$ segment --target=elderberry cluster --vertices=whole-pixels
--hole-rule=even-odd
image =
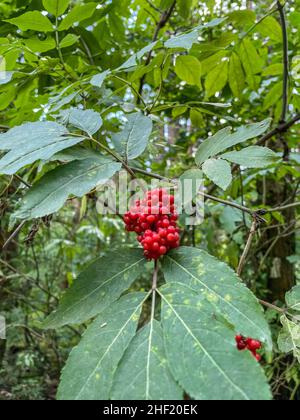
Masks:
[[[130,232],[135,232],[138,236],[138,240],[144,248],[144,254],[147,259],[152,260],[156,260],[167,253],[171,249],[180,247],[180,230],[177,225],[178,215],[176,211],[174,196],[168,194],[166,189],[161,188],[147,192],[143,200],[136,201],[134,206],[125,214],[124,219],[126,226],[126,230]]]
[[[239,351],[250,350],[253,355],[256,359],[257,361],[261,361],[261,356],[256,352],[262,348],[262,345],[260,341],[252,339],[253,338],[246,338],[240,335],[239,334],[236,338],[237,347]]]

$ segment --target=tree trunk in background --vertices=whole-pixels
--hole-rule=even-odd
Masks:
[[[292,208],[282,213],[286,225],[281,229],[281,233],[276,229],[270,229],[265,239],[268,243],[263,253],[270,252],[267,263],[268,267],[268,287],[271,293],[272,300],[279,300],[284,301],[286,292],[292,288],[295,284],[296,279],[295,272],[295,266],[288,261],[288,257],[295,254],[296,250],[296,236],[294,231],[296,222],[295,220],[296,214],[296,210]],[[274,208],[279,206],[283,203],[288,204],[295,202],[295,187],[293,178],[287,174],[284,180],[283,178],[281,184],[273,179],[267,179],[266,184],[267,193],[266,200],[266,205]],[[273,149],[278,152],[279,147],[278,142]],[[271,252],[270,251],[270,246],[273,245]],[[276,220],[275,224],[280,223]],[[281,234],[285,236],[280,237]]]

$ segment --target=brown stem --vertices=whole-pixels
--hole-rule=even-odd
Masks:
[[[245,247],[244,251],[241,257],[237,271],[238,276],[241,277],[242,273],[246,263],[248,255],[250,251],[253,240],[257,230],[258,223],[256,217],[254,217],[252,225],[250,231],[246,246]]]

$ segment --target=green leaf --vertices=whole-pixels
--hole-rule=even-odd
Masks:
[[[279,334],[278,339],[278,346],[280,351],[287,354],[292,353],[300,364],[300,323],[295,321],[289,320],[284,314],[281,318],[281,322],[283,327]]]
[[[227,161],[220,159],[209,159],[204,163],[202,167],[203,171],[207,177],[211,180],[218,186],[224,190],[228,188],[232,181],[231,167]]]
[[[193,56],[187,56],[179,56],[176,61],[175,70],[176,73],[179,78],[184,81],[191,85],[195,85],[201,88],[201,64],[197,58]]]
[[[190,116],[191,122],[194,127],[202,127],[205,123],[204,121],[202,112],[199,109],[193,108],[190,111]]]
[[[267,94],[264,99],[263,107],[263,111],[269,110],[272,106],[273,106],[282,98],[283,92],[283,83],[284,82],[280,81],[273,86]]]
[[[205,75],[210,72],[218,65],[222,62],[224,57],[227,57],[228,53],[227,51],[220,51],[213,55],[212,55],[201,62],[202,66],[202,74]]]
[[[186,19],[189,17],[193,7],[193,0],[177,0],[178,10],[179,8],[179,13],[182,18]]]
[[[288,293],[287,293],[285,298],[288,308],[295,311],[300,311],[300,285],[293,287]]]
[[[119,133],[113,135],[112,138],[113,143],[118,153],[122,155],[127,160],[131,160],[135,159],[141,155],[145,150],[148,144],[149,138],[152,132],[153,125],[151,118],[144,116],[141,112],[130,114],[126,116],[128,121],[123,130]]]
[[[275,63],[277,64],[273,64],[265,68],[262,73],[263,76],[275,76],[282,75],[283,73],[283,64],[281,63]]]
[[[239,26],[246,27],[250,26],[254,24],[256,19],[256,15],[254,11],[250,10],[236,10],[236,11],[229,13],[228,18],[229,16],[229,20],[239,25]]]
[[[221,61],[214,69],[210,71],[206,77],[205,81],[206,99],[208,99],[212,96],[219,92],[224,88],[227,83],[228,79],[228,61]]]
[[[238,98],[240,98],[244,89],[245,85],[245,78],[241,62],[239,56],[235,53],[233,52],[230,58],[229,67],[229,84],[233,94]]]
[[[147,295],[144,293],[134,293],[125,296],[105,310],[88,328],[79,344],[71,353],[62,374],[57,396],[58,400],[108,400],[109,398],[115,372],[120,361],[125,351],[136,332],[143,303]]]
[[[250,168],[261,168],[269,166],[279,161],[280,159],[276,153],[270,149],[265,147],[255,146],[251,146],[238,151],[231,152],[221,155],[221,158],[245,167]]]
[[[103,311],[119,298],[121,294],[127,290],[131,285],[145,270],[145,259],[140,249],[119,249],[118,251],[109,253],[109,255],[98,259],[83,271],[73,285],[63,296],[57,310],[52,313],[46,320],[44,324],[44,328],[49,329],[54,329],[69,324],[78,324],[88,320]]]
[[[57,168],[47,173],[26,193],[22,201],[20,209],[14,215],[16,218],[28,220],[46,216],[54,213],[61,209],[69,196],[72,195],[78,197],[82,197],[89,192],[96,186],[105,184],[115,173],[121,169],[122,165],[107,158],[101,157],[75,161]]]
[[[65,36],[59,44],[60,48],[66,48],[71,46],[76,43],[79,39],[79,37],[77,35],[73,34],[69,34]]]
[[[85,110],[74,108],[68,109],[70,110],[63,111],[62,115],[63,115],[65,124],[69,124],[85,132],[90,136],[94,134],[102,127],[103,121],[99,113],[92,110]]]
[[[155,49],[158,44],[158,41],[157,41],[148,45],[136,53],[134,54],[124,63],[117,69],[119,71],[128,69],[136,66],[137,65],[139,60],[146,54]]]
[[[95,150],[88,148],[84,148],[79,146],[75,146],[75,147],[70,148],[56,154],[49,160],[54,161],[59,161],[67,163],[76,160],[84,160],[90,158],[99,158],[99,154],[100,153]]]
[[[72,137],[68,132],[66,128],[54,122],[36,122],[34,123],[27,123],[13,128],[4,134],[0,134],[0,150],[10,150],[0,161],[0,173],[6,174],[10,175],[16,173],[19,169],[40,159],[47,160],[56,153],[79,143],[85,139],[81,137]]]
[[[40,32],[52,32],[54,28],[52,24],[48,18],[38,11],[31,11],[17,17],[5,21],[8,22],[12,24],[12,25],[16,25],[19,29],[23,31],[32,30]]]
[[[172,116],[173,118],[177,118],[182,115],[186,113],[185,112],[189,109],[188,108],[187,106],[179,106],[175,107],[172,111]]]
[[[162,297],[162,322],[165,340],[165,346],[170,367],[173,375],[189,396],[197,400],[271,400],[271,393],[262,369],[250,352],[239,352],[236,347],[234,331],[225,323],[219,320],[215,313],[214,308],[209,302],[199,299],[199,294],[184,285],[177,283],[171,283],[159,290]]]
[[[248,39],[244,39],[241,44],[239,54],[242,63],[247,77],[247,81],[251,89],[256,90],[256,80],[255,75],[261,72],[263,67],[263,61],[258,54],[256,49],[253,43]]]
[[[172,49],[181,48],[188,50],[192,48],[193,44],[198,42],[198,31],[191,31],[191,32],[175,36],[171,38],[167,41],[165,43],[165,47],[168,48]]]
[[[66,10],[68,8],[70,1],[71,0],[43,0],[43,5],[48,12],[54,16],[57,17],[61,16]]]
[[[201,166],[205,161],[211,157],[215,157],[225,150],[248,140],[259,136],[266,132],[270,126],[272,119],[267,119],[263,121],[239,127],[234,133],[231,128],[227,127],[223,129],[218,132],[213,136],[205,140],[200,146],[196,154],[196,162],[198,166]]]
[[[96,87],[101,88],[106,78],[110,73],[109,69],[92,77],[91,82],[90,80],[91,85]]]
[[[171,375],[165,353],[163,338],[163,333],[159,322],[153,319],[151,322],[141,329],[130,344],[117,370],[112,391],[112,400],[178,400],[182,399],[183,392],[177,384]]]
[[[229,266],[213,257],[204,251],[199,249],[187,247],[182,247],[177,250],[170,253],[163,259],[163,270],[165,278],[168,283],[173,282],[178,282],[183,283],[199,293],[198,295],[212,303],[218,312],[234,325],[236,332],[248,337],[253,337],[265,343],[270,350],[272,347],[272,339],[268,324],[265,319],[263,309],[259,304],[257,299],[253,294],[240,280],[236,274]]]
[[[54,39],[52,38],[47,38],[46,40],[42,41],[38,39],[29,39],[24,41],[24,43],[28,49],[29,48],[31,51],[35,52],[39,52],[41,53],[46,52],[52,50],[56,48],[56,44]]]
[[[69,29],[72,25],[78,22],[80,22],[91,17],[94,13],[96,9],[97,3],[93,2],[91,2],[86,4],[82,5],[75,6],[62,21],[58,29],[61,31]]]
[[[256,29],[265,37],[269,38],[273,41],[280,43],[282,42],[282,31],[281,27],[279,23],[274,17],[270,16],[268,16],[258,25],[257,25]]]

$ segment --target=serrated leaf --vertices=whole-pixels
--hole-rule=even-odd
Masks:
[[[23,31],[32,30],[40,32],[53,32],[53,26],[50,20],[39,11],[30,11],[32,12],[27,12],[15,18],[9,19],[5,21],[7,22],[16,25],[19,29]]]
[[[145,150],[148,144],[149,138],[152,132],[152,126],[153,128],[152,120],[139,112],[127,115],[127,119],[128,121],[123,130],[119,133],[113,135],[112,138],[113,143],[118,153],[122,155],[127,160],[131,160],[135,159],[141,155]]]
[[[70,2],[70,0],[43,0],[43,5],[47,11],[53,15],[53,16],[58,17],[62,15],[66,10],[67,9]]]
[[[245,77],[240,59],[238,55],[234,52],[233,52],[230,58],[229,65],[229,84],[233,94],[237,97],[240,98],[244,89],[245,85]]]
[[[231,183],[233,178],[232,179],[231,167],[227,161],[220,159],[209,159],[204,163],[202,167],[203,171],[207,177],[211,180],[218,186],[224,190],[228,188]]]
[[[60,24],[58,29],[61,31],[69,29],[72,25],[83,20],[90,18],[94,13],[96,9],[97,3],[93,2],[91,2],[86,4],[82,5],[75,6],[67,15]]]
[[[61,209],[69,196],[72,195],[78,197],[82,197],[89,192],[95,187],[106,183],[115,173],[121,169],[121,164],[103,157],[98,157],[75,161],[57,168],[47,173],[26,193],[22,201],[20,209],[13,214],[15,218],[28,220],[46,216],[54,213]]]
[[[283,327],[279,334],[278,339],[278,346],[280,351],[287,354],[292,353],[297,360],[300,364],[300,323],[289,320],[284,314],[281,318],[281,322]]]
[[[300,311],[300,285],[293,287],[285,296],[286,303],[289,309],[296,311]]]
[[[96,87],[101,88],[106,78],[110,73],[109,69],[92,77],[91,82],[90,80],[91,85]]]
[[[58,307],[46,320],[44,324],[44,328],[49,329],[54,329],[69,324],[76,324],[81,323],[91,318],[100,313],[108,307],[119,298],[122,293],[126,291],[135,280],[142,274],[145,269],[145,259],[141,250],[133,249],[123,249],[115,252],[111,252],[108,256],[99,258],[83,271],[73,285],[63,296]]]
[[[92,110],[84,110],[75,108],[71,108],[71,109],[63,111],[62,113],[64,120],[64,124],[69,124],[85,132],[90,136],[94,134],[102,127],[103,121],[99,113]]]
[[[248,337],[253,337],[265,343],[270,350],[272,347],[272,339],[268,324],[265,319],[263,309],[259,304],[257,299],[253,294],[240,280],[234,271],[227,265],[202,250],[188,247],[182,247],[177,250],[170,253],[163,259],[163,270],[165,278],[167,282],[179,282],[185,284],[199,293],[204,298],[211,302],[219,313],[227,318],[235,327],[237,333],[240,333]]]
[[[162,297],[162,320],[167,356],[173,376],[191,397],[198,400],[271,400],[271,393],[262,369],[249,352],[239,352],[236,347],[234,331],[226,323],[219,320],[215,313],[214,308],[209,302],[200,299],[198,294],[183,284],[171,283],[159,290]]]
[[[280,159],[276,153],[270,149],[265,147],[256,146],[252,146],[243,149],[239,151],[230,152],[222,155],[220,157],[229,161],[248,168],[261,168],[269,166],[279,161]]]
[[[38,160],[47,160],[56,153],[81,142],[85,139],[79,136],[73,138],[65,127],[54,122],[36,122],[34,123],[27,123],[13,128],[6,133],[0,135],[0,150],[10,150],[0,161],[0,173],[7,174],[13,174],[23,167]]]
[[[198,166],[202,165],[205,161],[211,157],[215,157],[225,150],[248,140],[259,136],[266,132],[266,131],[270,126],[272,119],[267,119],[261,122],[247,125],[238,128],[234,133],[231,128],[227,127],[223,129],[218,132],[213,136],[205,140],[200,146],[196,154],[196,162]]]
[[[176,61],[175,70],[176,73],[179,78],[184,81],[191,85],[195,85],[201,88],[201,64],[197,58],[193,56],[179,56]]]
[[[111,396],[113,400],[182,400],[183,392],[177,384],[170,373],[165,353],[162,330],[159,322],[154,319],[139,331],[130,344],[117,370]]]
[[[100,315],[87,330],[78,346],[72,350],[62,374],[57,396],[58,400],[108,400],[110,397],[110,392],[113,382],[113,378],[119,362],[136,331],[143,303],[147,293],[133,293],[123,297]]]

